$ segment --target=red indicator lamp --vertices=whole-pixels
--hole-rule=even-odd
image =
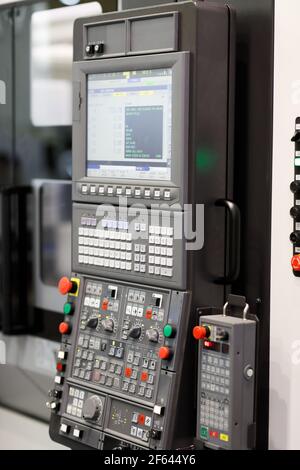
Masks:
[[[291,261],[291,265],[293,269],[293,271],[300,272],[300,255],[297,255],[293,256],[293,257]]]

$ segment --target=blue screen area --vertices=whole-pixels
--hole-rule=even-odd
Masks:
[[[172,106],[172,69],[154,69],[148,70],[88,75],[87,148],[87,176],[103,178],[119,178],[161,180],[169,181],[171,177]]]

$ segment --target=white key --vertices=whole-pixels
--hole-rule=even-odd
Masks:
[[[150,236],[149,238],[149,242],[150,244],[154,244],[155,242],[155,237],[154,236]]]
[[[154,274],[154,266],[149,266],[148,269],[148,273],[150,274]]]
[[[169,267],[173,267],[173,259],[172,258],[168,258],[167,261],[167,266]]]
[[[104,267],[109,267],[109,259],[106,259],[105,257],[104,262]]]
[[[132,243],[127,243],[126,246],[126,250],[128,251],[132,251]]]
[[[141,273],[145,273],[146,271],[146,266],[144,265],[140,265],[140,271]]]
[[[149,254],[154,254],[155,252],[155,247],[153,246],[149,246]]]
[[[115,265],[115,261],[114,260],[110,260],[110,265],[109,263],[110,268],[114,269]]]
[[[101,230],[97,229],[95,231],[95,237],[100,238],[100,236]]]
[[[169,277],[173,277],[173,270],[171,269],[167,269],[167,276]]]
[[[105,244],[104,240],[100,239],[99,242],[99,247],[103,248]]]
[[[115,236],[116,232],[115,231],[111,231],[110,234],[110,238],[111,240],[115,240]]]
[[[131,315],[132,310],[132,306],[131,305],[127,305],[126,310],[126,315]]]
[[[140,319],[143,315],[143,309],[141,306],[139,309],[138,307],[137,316],[138,317],[140,317]]]
[[[99,266],[103,267],[104,265],[105,260],[102,258],[100,258],[99,262]]]
[[[155,267],[154,273],[156,274],[154,275],[160,275],[160,267]]]
[[[115,242],[114,241],[110,241],[110,246],[109,244],[110,248],[111,249],[115,249]]]
[[[94,239],[93,238],[89,238],[89,244],[88,242],[89,246],[93,246],[94,244]]]
[[[132,313],[131,311],[132,316],[136,316],[137,314],[138,308],[135,306],[132,307]]]
[[[130,253],[126,253],[126,261],[131,261],[132,259],[132,254]]]
[[[155,259],[154,256],[149,256],[149,264],[154,264]]]
[[[172,227],[168,227],[167,230],[167,235],[169,236],[173,236],[174,230]]]
[[[134,266],[134,270],[135,272],[139,272],[140,270],[140,265],[139,264],[135,264]]]
[[[140,262],[142,263],[146,263],[146,256],[144,255],[140,255]]]
[[[167,259],[162,257],[161,260],[161,266],[164,266],[164,268],[167,264]]]
[[[105,231],[103,230],[99,230],[99,238],[104,238],[105,236]]]
[[[94,259],[91,255],[89,258],[89,263],[87,264],[93,265],[94,263]]]
[[[95,233],[94,229],[90,228],[89,231],[89,237],[94,237],[94,231]]]
[[[109,256],[111,259],[114,259],[115,256],[115,252],[112,250],[111,249]]]
[[[156,255],[160,255],[161,253],[161,248],[159,247],[155,247],[155,253]]]
[[[84,249],[84,254],[87,255],[89,254],[89,247],[85,246]]]
[[[104,233],[104,237],[106,240],[109,239],[109,232],[107,229]]]
[[[115,238],[116,240],[120,240],[120,232],[115,232]]]
[[[107,250],[108,248],[109,250],[110,244],[109,240],[105,240],[104,242],[104,246]]]
[[[160,265],[161,263],[161,258],[159,257],[155,257],[155,265]]]
[[[155,235],[160,235],[161,233],[161,231],[160,226],[155,226]]]
[[[140,224],[139,223],[135,223],[135,224],[134,228],[136,232],[140,232]]]
[[[105,251],[104,249],[104,256],[105,258],[109,258],[110,256],[110,251],[106,249]]]
[[[173,257],[173,248],[168,248],[167,251],[167,256]]]
[[[132,234],[130,233],[126,233],[126,240],[128,241],[132,241]]]
[[[84,252],[84,247],[83,246],[79,246],[78,250],[79,254],[83,254]]]
[[[118,251],[116,251],[115,254],[115,259],[118,259],[119,260],[121,256],[120,252]]]
[[[144,245],[140,245],[140,249],[141,253],[146,253],[146,246]]]
[[[116,242],[115,244],[115,248],[116,250],[120,250],[120,246],[121,246],[120,242]]]
[[[155,237],[155,243],[156,245],[160,245],[161,243],[161,237]]]
[[[127,271],[131,271],[132,269],[132,264],[130,263],[126,263],[126,269]]]
[[[93,251],[93,255],[97,257],[99,256],[99,251],[101,251],[97,248],[94,248]]]
[[[147,229],[146,224],[140,224],[140,228],[141,232],[146,232],[146,227]]]
[[[79,264],[83,264],[84,262],[84,256],[83,255],[79,255],[78,258],[78,260]]]
[[[123,260],[120,265],[121,269],[121,270],[125,270],[126,268],[126,264]]]
[[[117,261],[116,259],[115,263],[115,267],[116,269],[120,269],[120,261]]]
[[[97,247],[99,246],[99,240],[100,239],[96,238],[94,240],[94,246]]]
[[[134,259],[134,260],[136,263],[140,262],[140,255],[139,254],[135,254]]]
[[[150,226],[149,229],[149,234],[155,234],[155,227],[154,226]]]
[[[79,237],[78,241],[79,245],[83,245],[84,243],[84,237]]]
[[[161,254],[162,256],[166,256],[167,254],[167,249],[165,247],[161,247]]]
[[[124,241],[126,240],[126,233],[125,232],[121,232],[120,235],[120,239]]]
[[[140,245],[139,244],[135,244],[134,246],[134,250],[135,252],[139,252],[140,250]]]
[[[78,232],[79,236],[85,235],[84,234],[84,228],[83,227],[79,227]]]
[[[88,256],[84,256],[84,264],[89,264],[89,257]]]
[[[124,251],[125,249],[126,251],[126,243],[122,242],[120,244],[120,249]]]
[[[89,233],[89,229],[88,228],[84,228],[84,236],[87,237]]]
[[[121,260],[126,260],[126,253],[125,252],[121,252],[120,254]]]
[[[94,249],[91,247],[89,247],[89,253],[87,253],[91,256],[93,256],[94,252]]]
[[[162,228],[161,226],[161,234],[162,236],[166,236],[167,234],[167,228],[163,226]]]
[[[162,237],[161,240],[161,245],[166,246],[167,245],[167,241],[166,237]]]

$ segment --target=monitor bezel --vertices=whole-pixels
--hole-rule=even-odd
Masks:
[[[189,52],[178,52],[145,56],[116,58],[73,63],[73,90],[80,90],[81,100],[80,113],[75,109],[76,103],[76,97],[74,97],[73,122],[73,184],[77,185],[81,183],[93,184],[140,185],[150,187],[179,188],[181,193],[187,190],[188,156],[189,86]],[[87,99],[88,75],[95,74],[141,70],[162,69],[172,68],[172,133],[171,176],[171,180],[155,180],[120,178],[104,178],[87,176]],[[91,199],[86,197],[87,201]]]

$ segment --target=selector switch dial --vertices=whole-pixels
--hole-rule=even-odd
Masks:
[[[103,405],[102,400],[97,396],[95,395],[90,397],[84,402],[83,409],[83,418],[86,420],[96,421],[100,419],[103,413]]]
[[[131,338],[135,339],[139,339],[142,333],[142,329],[140,325],[134,325],[130,330],[128,336]]]
[[[157,329],[153,328],[146,330],[146,336],[148,339],[150,341],[154,343],[158,343],[159,339],[159,331]]]
[[[93,317],[91,318],[90,318],[87,322],[86,326],[92,329],[96,329],[97,328],[99,319],[97,317]]]
[[[109,318],[105,319],[102,319],[101,321],[101,325],[106,332],[108,332],[113,333],[114,329],[114,323],[113,319]]]

